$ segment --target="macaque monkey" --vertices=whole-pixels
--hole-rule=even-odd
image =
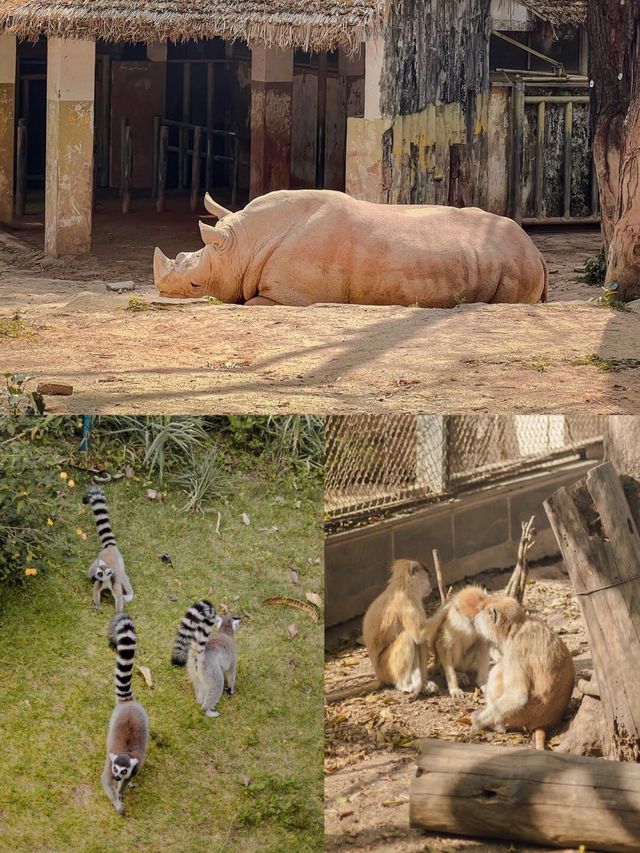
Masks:
[[[454,595],[443,605],[434,618],[441,618],[435,629],[431,641],[436,660],[430,671],[438,664],[443,668],[449,693],[454,699],[465,696],[459,685],[459,679],[463,684],[467,682],[466,672],[475,671],[477,685],[483,688],[487,681],[490,661],[490,646],[486,639],[477,632],[474,621],[489,596],[483,588],[473,585],[462,589]]]
[[[380,684],[390,684],[400,691],[409,693],[416,699],[424,686],[430,693],[438,689],[433,683],[425,683],[429,661],[429,641],[433,628],[433,618],[427,619],[422,600],[429,597],[433,588],[427,567],[422,563],[412,560],[402,559],[394,562],[387,588],[372,602],[365,615],[363,625],[364,641],[377,678]]]
[[[502,657],[490,671],[485,692],[486,706],[473,714],[472,720],[477,729],[487,728],[505,732],[507,727],[535,732],[535,748],[544,749],[547,732],[559,723],[568,705],[574,686],[575,672],[571,654],[559,637],[541,620],[528,617],[520,604],[514,598],[499,596],[486,598],[475,620],[475,626],[479,634],[501,653]]]

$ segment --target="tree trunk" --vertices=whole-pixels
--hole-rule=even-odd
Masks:
[[[589,47],[589,74],[591,82],[591,119],[594,160],[599,188],[603,236],[607,265],[606,284],[617,283],[619,296],[626,299],[640,297],[640,254],[634,251],[640,237],[640,200],[637,195],[640,178],[640,3],[614,0],[589,0],[587,23]]]
[[[640,834],[640,767],[601,759],[578,757],[525,748],[456,743],[439,740],[424,740],[418,762],[417,772],[410,789],[410,822],[412,826],[434,831],[470,836],[534,842],[547,846],[575,849],[585,843],[592,850],[630,853],[637,851]]]

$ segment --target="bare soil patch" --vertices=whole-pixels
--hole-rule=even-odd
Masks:
[[[0,337],[0,370],[31,373],[40,381],[73,383],[73,397],[47,400],[49,411],[226,412],[277,412],[432,411],[570,411],[588,405],[593,412],[628,412],[640,407],[640,313],[598,307],[585,301],[599,290],[574,280],[586,257],[598,250],[598,230],[539,231],[533,235],[547,257],[551,274],[550,305],[470,305],[448,310],[358,306],[314,306],[306,309],[221,306],[201,301],[161,303],[152,284],[151,257],[157,243],[169,254],[198,247],[196,215],[177,208],[160,217],[143,209],[125,218],[105,209],[97,216],[93,254],[83,259],[44,259],[39,231],[20,232],[20,239],[0,232],[0,321],[20,312],[32,334],[19,339]],[[107,290],[106,283],[134,282],[135,291],[119,294]]]
[[[504,853],[514,849],[509,843],[480,841],[432,834],[410,829],[408,807],[409,787],[415,771],[415,758],[421,739],[426,737],[465,742],[490,742],[495,744],[520,745],[529,743],[529,737],[519,733],[472,733],[468,717],[483,704],[480,691],[469,687],[463,700],[449,698],[444,680],[439,678],[442,693],[413,702],[394,690],[388,689],[325,706],[325,826],[327,851],[364,850],[409,853],[456,850]],[[578,678],[590,678],[592,666],[584,625],[568,579],[559,564],[531,568],[530,577],[534,582],[527,587],[525,605],[530,613],[543,619],[560,634],[573,655]],[[326,657],[325,692],[356,686],[373,677],[366,651],[360,644],[349,643]],[[560,744],[570,720],[577,710],[580,695],[576,688],[567,716],[560,731],[549,741],[552,748]],[[505,572],[474,578],[490,589],[502,589],[510,574]],[[543,848],[518,845],[518,852],[539,851]]]

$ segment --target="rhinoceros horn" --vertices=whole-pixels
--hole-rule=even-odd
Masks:
[[[170,272],[172,268],[172,263],[170,259],[164,255],[160,249],[156,246],[154,253],[153,263],[154,279],[156,284]]]
[[[230,211],[214,201],[208,193],[206,193],[204,199],[204,206],[209,213],[221,219],[232,212]]]

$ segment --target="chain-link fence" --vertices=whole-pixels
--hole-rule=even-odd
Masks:
[[[459,416],[413,415],[363,415],[327,417],[325,428],[325,510],[329,520],[340,520],[345,523],[352,517],[378,510],[390,510],[420,501],[441,499],[478,484],[497,481],[533,469],[557,465],[580,457],[588,447],[598,443],[602,439],[603,417],[590,415],[463,415]]]

